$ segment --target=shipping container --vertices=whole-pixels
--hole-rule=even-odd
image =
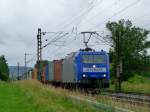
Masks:
[[[37,62],[38,73],[39,71],[41,73],[41,75],[39,74],[37,75],[37,79],[41,81],[45,81],[45,73],[44,75],[45,71],[45,70],[44,66],[45,68],[48,63],[48,61],[47,60],[44,60]],[[40,69],[39,70],[39,68],[40,68]]]
[[[48,66],[49,70],[48,68],[49,72],[49,81],[54,81],[54,65],[53,61],[49,61],[48,64]]]
[[[39,60],[36,65],[37,71],[37,80],[41,80],[41,75],[40,77],[39,72],[42,70],[38,69],[41,67]]]
[[[62,61],[64,60],[54,60],[54,80],[57,81],[61,81],[62,69]]]
[[[75,65],[74,61],[75,57],[75,53],[72,53],[67,56],[66,57],[63,61],[63,65],[62,76],[62,82],[65,83],[71,83],[76,82],[75,69]]]
[[[27,79],[30,80],[32,79],[32,71],[34,70],[29,70],[27,75]]]
[[[32,79],[35,80],[37,79],[37,75],[38,71],[36,67],[35,67],[32,72]]]
[[[42,68],[42,77],[45,78],[41,80],[44,81],[48,82],[54,80],[54,77],[53,70],[54,72],[53,68],[54,70],[53,63],[54,62],[48,62],[44,64]]]
[[[41,77],[41,81],[43,82],[47,81],[45,80],[46,78],[46,66],[43,66],[42,69]]]

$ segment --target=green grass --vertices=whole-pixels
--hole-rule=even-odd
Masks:
[[[36,112],[36,108],[33,108],[33,105],[27,101],[27,100],[24,96],[24,95],[19,88],[20,87],[18,87],[15,85],[4,83],[0,83],[0,112],[30,112],[32,109],[32,112]]]
[[[138,75],[134,75],[134,76],[128,79],[128,82],[134,84],[148,84],[149,83],[150,85],[150,78],[148,77],[146,77]]]
[[[141,93],[150,94],[150,83],[144,83],[134,84],[136,83],[123,82],[122,85],[122,90],[126,92],[130,92]]]
[[[78,102],[73,100],[68,97],[68,93],[65,91],[61,89],[56,89],[52,87],[44,86],[38,82],[34,81],[23,81],[19,82],[13,83],[8,83],[0,82],[0,112],[105,112],[105,110],[101,110],[91,106],[88,104],[84,102]]]
[[[137,75],[134,76],[129,79],[127,80],[129,81],[123,82],[121,86],[122,86],[122,91],[127,92],[132,92],[141,93],[150,94],[150,78]],[[115,86],[113,85],[111,85],[110,89],[113,90],[115,90]]]
[[[134,76],[130,78],[127,82],[123,82],[122,85],[122,90],[127,92],[131,92],[144,93],[150,94],[150,78],[142,76],[136,75],[134,75]]]
[[[133,93],[131,92],[135,93],[148,94],[150,94],[150,83],[140,83],[134,84],[136,83],[123,82],[121,85],[121,91],[124,92],[129,92]],[[110,90],[115,91],[115,85],[111,85],[110,88]]]

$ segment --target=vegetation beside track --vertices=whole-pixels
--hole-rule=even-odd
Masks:
[[[122,84],[123,88],[122,86],[123,91],[128,92],[141,93],[146,94],[150,94],[150,84],[147,83],[143,84],[133,84],[126,82],[125,82]]]
[[[150,78],[149,77],[145,77],[144,75],[144,77],[139,75],[134,75],[134,76],[128,79],[128,81],[122,83],[122,92],[128,92],[135,93],[150,94]],[[111,85],[110,90],[115,90],[115,86],[113,85]]]
[[[44,86],[40,83],[36,81],[19,81],[21,82],[9,83],[0,82],[0,112],[106,112],[105,110],[101,110],[94,107],[84,102],[78,102],[68,97],[68,91],[62,89],[58,89],[48,86]]]

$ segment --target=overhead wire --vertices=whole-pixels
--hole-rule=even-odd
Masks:
[[[61,36],[59,35],[53,38],[49,43],[44,46],[43,47],[43,48],[48,46],[49,45],[54,45],[58,47],[59,47],[59,49],[65,46],[64,44],[62,45],[53,44],[59,41],[57,40],[59,40],[66,36],[67,34],[68,36],[65,38],[68,39],[70,35],[71,36],[73,34],[74,30],[74,28],[73,28],[70,34],[69,33],[65,33],[65,34]],[[77,31],[77,29],[75,30]],[[76,33],[77,33],[78,32],[76,32]],[[60,37],[59,38],[59,36],[60,36]],[[57,39],[57,37],[58,37],[58,38]],[[56,53],[56,50],[55,51]]]
[[[106,20],[104,22],[109,20],[116,16],[117,16],[128,9],[137,4],[142,0],[136,0],[136,1],[128,5],[122,9],[110,16],[111,17],[106,18]],[[95,26],[89,29],[92,29],[96,27],[101,26],[102,23],[101,23],[99,24],[98,24]]]
[[[83,20],[86,16],[88,16],[89,13],[93,10],[96,5],[98,0],[95,0],[97,1],[93,4],[94,5],[90,7],[85,13],[81,15],[80,19],[77,24],[76,26],[80,26],[79,25]],[[102,1],[104,0],[100,0]]]
[[[61,26],[61,29],[65,26],[72,21],[78,16],[84,12],[86,9],[87,11],[87,7],[84,7],[80,12],[78,15],[74,16],[70,19],[70,18],[65,20],[63,23],[61,23],[56,26],[57,27]]]
[[[128,7],[126,7],[118,12],[116,13],[107,19],[109,19],[115,16],[122,12],[131,6],[129,5]],[[84,13],[78,16],[78,17],[82,17],[83,15],[87,13]],[[48,45],[51,44],[51,42],[57,41],[57,39],[53,41],[51,41],[50,43],[48,43]],[[72,33],[73,33],[74,30],[74,27],[73,26]],[[67,25],[65,25],[66,26],[71,23],[68,23]],[[137,1],[140,1],[140,0],[137,0]],[[70,21],[73,22],[75,19],[73,21]],[[91,7],[89,9],[91,9]],[[131,5],[132,5],[132,4]],[[93,6],[92,7],[93,7]]]
[[[27,59],[27,64],[28,64],[33,61],[34,61],[35,57],[36,59],[37,54],[35,55],[31,58],[28,60]]]
[[[77,34],[77,28],[75,29],[73,26],[73,28],[70,34],[69,33],[65,33],[63,34],[63,32],[60,32],[59,35],[55,36],[52,40],[42,47],[43,48],[47,47],[48,45],[52,45],[54,43],[59,41],[57,40],[59,40],[66,36],[66,35],[70,35],[66,38],[70,38],[68,37],[74,33],[74,30],[75,30],[76,30],[75,34],[76,32]],[[60,46],[65,46],[63,45],[59,45],[55,44],[53,45]],[[62,33],[63,35],[61,35]]]
[[[56,50],[53,50],[55,51],[50,53],[56,55],[55,56],[62,53],[61,52],[62,50],[60,49],[63,49],[65,47],[70,45],[74,42],[75,43],[74,41],[69,40],[67,44],[65,45],[67,46],[60,47]],[[100,45],[109,45],[109,46],[111,45],[105,42],[107,41],[101,40],[97,37],[96,38],[105,44],[101,44],[99,43],[95,44],[95,46]],[[96,37],[94,35],[91,35],[90,37],[91,39],[91,36],[92,36]],[[56,51],[60,50],[59,51],[59,52]],[[78,35],[79,35],[79,34],[78,33]],[[57,54],[55,54],[55,53],[56,53]]]
[[[77,40],[74,40],[72,37],[71,40],[66,40],[66,42],[67,42],[65,46],[59,47],[57,48],[59,49],[54,50],[55,51],[50,53],[56,55],[54,56],[58,55],[59,52],[59,55],[62,51],[62,49],[63,49],[68,46],[76,42],[73,42]],[[60,51],[58,52],[57,53],[58,50]],[[68,36],[70,36],[69,34]],[[68,37],[67,39],[69,39]],[[78,33],[78,35],[79,35],[79,34]]]
[[[52,39],[52,40],[42,47],[42,49],[53,43],[67,35],[69,34],[67,33],[64,34],[60,36],[56,36],[56,38]]]
[[[95,35],[92,35],[90,36],[91,39],[91,36],[94,36],[96,39],[98,39],[99,41],[102,42],[102,43],[97,43],[93,45],[89,45],[89,46],[108,45],[108,46],[111,46],[111,44],[106,43],[107,42],[99,38],[98,38],[98,36],[100,36],[100,35],[97,35],[97,37]],[[55,52],[56,53],[55,56],[57,56],[62,53],[61,52],[62,50],[59,50],[62,49],[64,47],[58,48],[58,49],[60,52],[56,52],[57,50],[55,50]],[[68,43],[66,46],[67,46],[73,43],[72,42]],[[103,43],[103,44],[102,43]]]
[[[86,15],[87,12],[89,12],[94,7],[95,4],[94,3],[96,3],[97,2],[97,0],[93,0],[92,5],[90,5],[90,7],[88,7],[85,11],[85,12],[83,11],[83,13],[79,14],[80,15],[73,19],[70,23],[68,23],[70,26],[71,22],[72,22],[78,18],[83,16]],[[76,30],[76,36],[75,36],[75,40],[77,36],[77,26],[76,29],[74,29],[74,26],[71,33],[73,33],[74,30]],[[48,43],[47,45],[43,46],[43,48],[46,47],[47,45],[50,45],[51,43],[55,41],[52,41]],[[66,26],[68,26],[66,25]],[[94,5],[93,4],[94,4]],[[93,5],[93,6],[92,6]]]
[[[94,4],[97,0],[93,0],[93,1],[88,7],[87,9],[87,7],[76,16],[71,19],[72,20],[68,22],[63,26],[60,28],[63,29],[67,27],[72,24],[73,24],[73,22],[80,20],[78,19],[85,15],[90,11]]]
[[[91,19],[98,17],[96,16],[100,16],[98,15],[106,10],[106,8],[102,10],[95,15],[91,17],[93,18]],[[119,1],[121,0],[117,0],[117,1],[116,1],[112,4],[109,5],[108,8],[113,6],[117,4],[118,1]],[[100,1],[102,2],[104,0]],[[89,22],[88,23],[89,25]]]
[[[87,9],[85,9],[85,11],[83,10],[84,11],[77,16],[77,17],[73,18],[73,20],[72,21],[64,26],[70,25],[71,23],[78,19],[77,18],[81,17],[84,15],[92,8],[92,6],[94,4],[95,1],[97,1],[97,0],[93,0],[92,4],[90,5],[90,7],[87,8]],[[56,38],[56,37],[53,39],[50,42],[42,47],[42,48],[46,47],[54,42],[55,42],[60,39],[67,35],[66,34],[61,36],[60,38],[58,35],[57,37],[59,37],[59,38]],[[71,33],[73,33],[74,30],[74,26]],[[76,36],[77,36],[77,28],[75,29],[76,30]],[[56,39],[55,38],[56,38]]]
[[[109,43],[102,39],[101,39],[97,37],[101,35],[94,36],[96,35],[93,35],[93,37],[94,37],[98,40],[106,45],[107,45],[111,47],[110,43]]]
[[[65,36],[62,37],[65,37],[66,39],[65,41],[67,41],[69,38],[73,33],[72,31],[70,34],[68,33],[68,36],[65,35]],[[62,47],[65,47],[65,44],[63,46],[57,46],[59,50],[62,49]],[[54,50],[54,52],[56,53],[57,50]],[[62,39],[62,38],[59,38],[59,39]],[[68,43],[71,43],[72,41]],[[53,52],[50,53],[53,54]],[[51,43],[52,46],[52,43]],[[65,36],[66,36],[66,37]]]

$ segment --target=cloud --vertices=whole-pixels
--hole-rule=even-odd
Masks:
[[[115,21],[123,18],[127,19],[131,19],[135,25],[141,25],[146,24],[149,20],[150,16],[149,15],[149,8],[150,0],[142,0],[138,3],[114,17],[108,18],[125,7],[136,1],[137,0],[78,0],[0,0],[0,48],[1,54],[5,54],[10,65],[16,65],[17,61],[24,65],[24,52],[30,53],[34,53],[36,56],[37,42],[36,38],[37,32],[37,27],[41,27],[43,31],[60,31],[71,32],[73,27],[78,27],[78,32],[87,30],[93,28],[92,30],[105,31],[105,24],[108,20]],[[82,38],[81,34],[75,41],[73,34],[67,39],[65,38],[66,43],[66,47],[61,47],[61,51],[57,46],[50,46],[43,50],[43,59],[49,59],[60,58],[73,51],[77,51],[79,49],[84,47],[82,42]],[[103,45],[98,46],[92,46],[98,50],[103,49],[108,50],[110,46]],[[47,35],[41,38],[46,39],[50,40],[54,37],[51,35]],[[33,67],[35,60],[28,65]],[[90,44],[92,45],[96,40],[92,39]],[[148,29],[150,29],[149,25],[143,27]],[[93,27],[100,23],[100,26]],[[144,17],[138,18],[143,15],[145,15]],[[28,59],[29,59],[33,56],[29,56]]]

